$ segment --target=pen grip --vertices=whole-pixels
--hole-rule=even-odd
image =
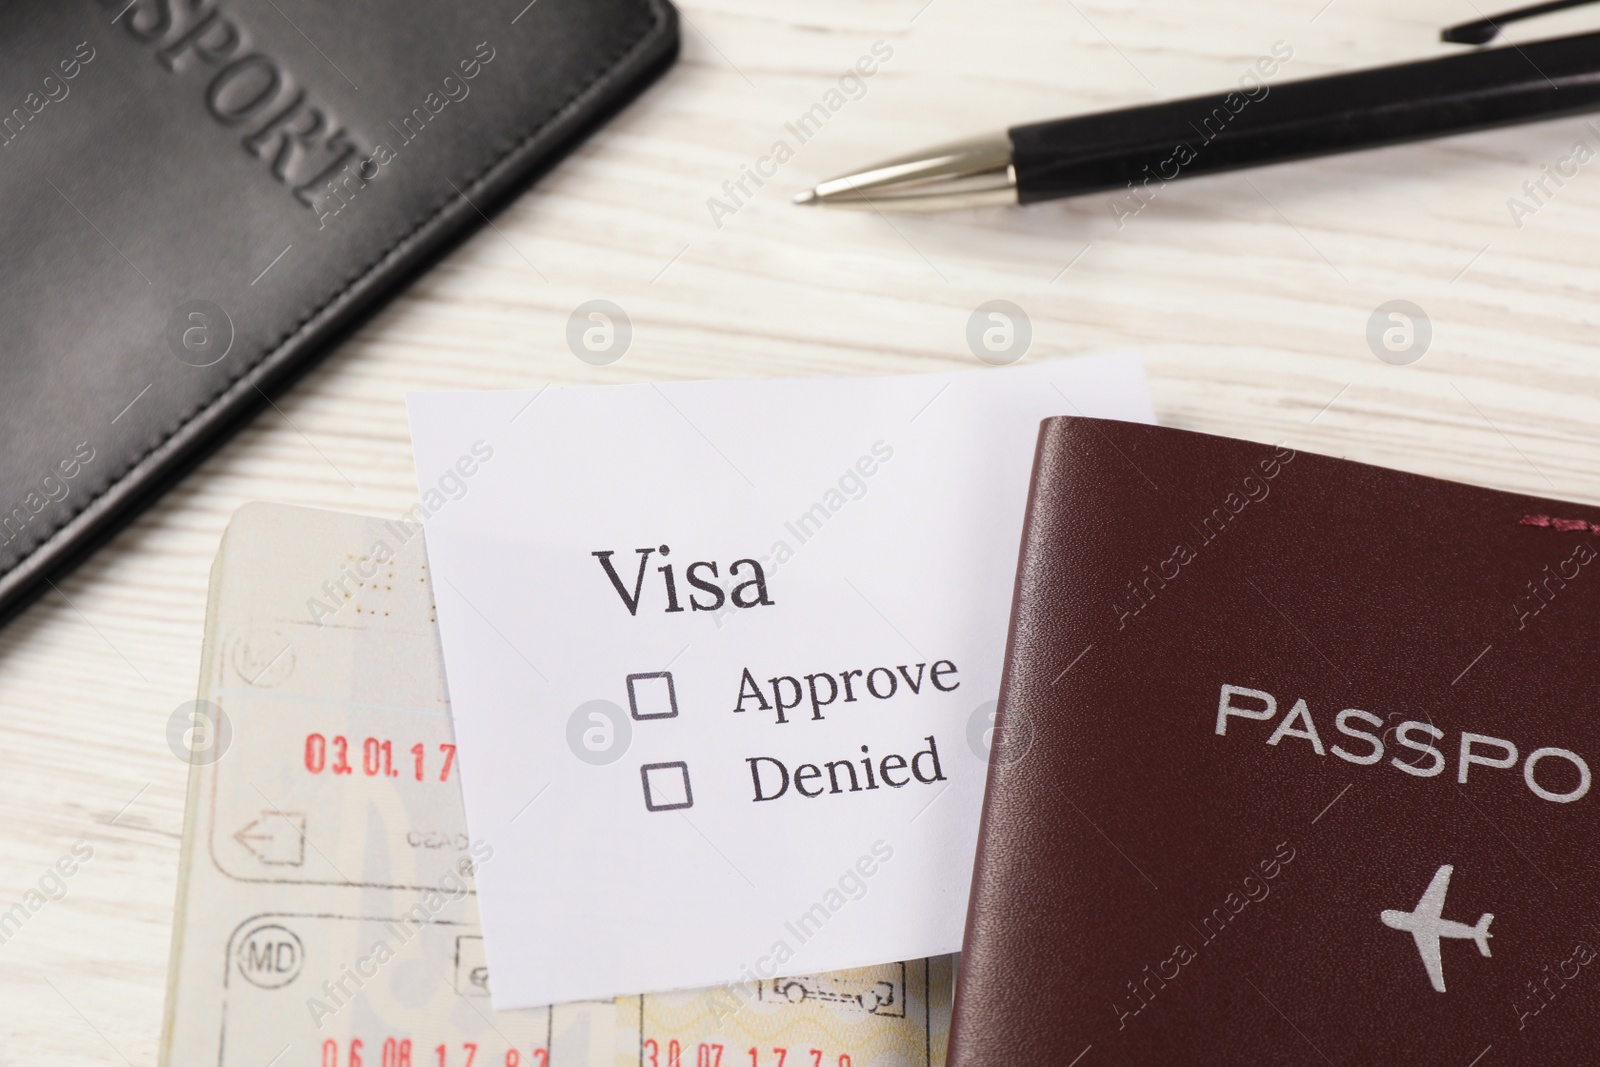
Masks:
[[[1284,83],[1020,126],[1010,129],[1019,200],[1024,203],[1099,191],[1130,189],[1144,201],[1167,180],[1452,134],[1600,108],[1600,32]]]

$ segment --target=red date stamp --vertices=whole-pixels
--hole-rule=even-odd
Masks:
[[[641,1061],[644,1067],[724,1067],[725,1046],[719,1043],[697,1042],[685,1043],[673,1038],[663,1043],[651,1037],[643,1041]],[[793,1049],[773,1047],[765,1051],[752,1047],[747,1050],[750,1067],[853,1067],[849,1053],[831,1054],[817,1048]],[[726,1067],[744,1067],[742,1061],[736,1063],[731,1053]]]
[[[393,741],[369,737],[361,741],[358,752],[351,740],[341,735],[329,737],[318,732],[307,735],[304,747],[304,766],[309,773],[316,775],[326,772],[334,776],[354,776],[358,769],[366,777],[400,778],[407,770],[416,781],[421,782],[434,777],[433,770],[437,768],[436,781],[448,782],[455,761],[456,745],[447,743],[438,743],[438,755],[432,755],[426,744],[418,743],[410,747],[410,764],[397,764]]]
[[[369,1052],[366,1043],[360,1038],[352,1038],[342,1047],[339,1041],[330,1038],[322,1043],[320,1067],[413,1067],[413,1039],[389,1037]],[[484,1048],[483,1057],[479,1059],[480,1045],[463,1041],[458,1048],[440,1043],[433,1051],[437,1058],[431,1067],[548,1067],[549,1058],[547,1048],[535,1047],[526,1055],[517,1048],[506,1049],[502,1058],[495,1060],[496,1053]],[[414,1067],[430,1067],[418,1059]]]

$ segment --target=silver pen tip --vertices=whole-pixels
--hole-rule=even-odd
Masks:
[[[812,189],[793,197],[793,203],[889,210],[935,210],[991,204],[1017,204],[1018,195],[1009,134],[1001,133],[929,149],[923,152],[883,162],[864,170],[820,182]]]

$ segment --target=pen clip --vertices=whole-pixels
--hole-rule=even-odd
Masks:
[[[1481,45],[1491,42],[1506,24],[1593,2],[1596,0],[1551,0],[1514,10],[1501,14],[1447,28],[1441,31],[1441,40],[1450,43]]]

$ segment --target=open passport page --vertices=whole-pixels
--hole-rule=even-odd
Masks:
[[[955,959],[946,955],[831,973],[755,980],[709,989],[494,1013],[474,891],[476,871],[495,860],[492,849],[468,833],[421,524],[254,503],[235,514],[213,565],[201,676],[186,743],[191,762],[161,1061],[163,1067],[765,1067],[935,1067],[945,1062]],[[540,886],[529,884],[525,906],[540,908]]]

